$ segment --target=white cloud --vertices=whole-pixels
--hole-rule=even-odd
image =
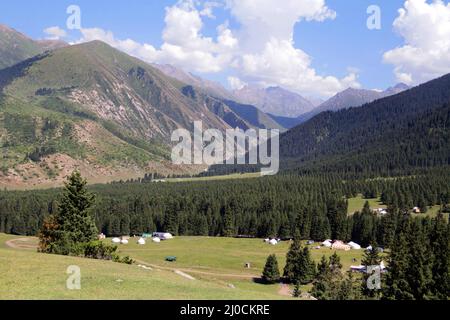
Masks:
[[[239,35],[240,39],[246,44],[246,49],[255,52],[262,49],[268,41],[274,38],[281,40],[291,41],[293,38],[294,27],[296,23],[305,20],[310,21],[312,20],[321,21],[335,18],[336,13],[328,8],[325,4],[325,0],[226,0],[227,7],[242,26]]]
[[[236,77],[231,76],[227,78],[229,85],[232,90],[239,90],[243,88],[248,84],[244,82],[243,81]]]
[[[304,20],[309,21],[313,20],[320,21],[327,19],[332,19],[336,18],[336,13],[327,7],[324,0],[257,0],[228,0],[227,5],[233,16],[241,23],[241,28],[237,34],[239,38],[241,49],[237,64],[237,71],[240,77],[249,82],[257,82],[262,86],[278,85],[305,95],[328,97],[349,87],[359,87],[360,85],[357,80],[357,73],[351,72],[342,79],[331,76],[320,76],[311,65],[311,56],[295,46],[294,39],[294,27],[300,21]]]
[[[193,2],[188,0],[183,0],[171,7],[166,7],[165,26],[162,36],[164,42],[159,50],[150,44],[144,44],[136,42],[130,39],[124,40],[116,39],[112,32],[97,28],[81,29],[82,37],[78,42],[79,43],[95,40],[101,40],[116,48],[136,57],[140,58],[148,62],[166,63],[182,67],[190,71],[202,73],[219,72],[223,70],[229,65],[232,58],[232,51],[237,47],[237,41],[228,27],[226,23],[221,25],[217,29],[217,39],[203,36],[201,33],[203,26],[202,16],[208,15],[211,16],[213,8],[218,6],[215,2],[206,2],[203,8],[208,11],[201,13]]]
[[[404,82],[408,84],[416,84],[424,82],[450,72],[450,3],[446,4],[440,0],[429,2],[425,0],[409,0],[405,2],[404,7],[399,10],[399,14],[393,24],[394,28],[404,39],[404,45],[389,51],[384,54],[384,61],[395,66],[394,71],[398,81]]]
[[[152,46],[148,44],[142,44],[135,41],[131,39],[120,40],[115,38],[113,33],[99,28],[84,28],[80,30],[82,37],[77,43],[88,42],[96,40],[102,41],[118,49],[136,57],[149,61],[156,59],[158,54],[156,49]]]
[[[44,32],[47,36],[47,39],[52,40],[58,40],[67,36],[67,34],[65,30],[57,26],[52,26],[54,27],[49,27],[44,30]]]
[[[232,76],[229,83],[238,87],[243,83],[257,83],[261,85],[278,85],[305,95],[327,97],[347,88],[360,86],[357,80],[357,72],[349,71],[347,76],[340,78],[329,75],[318,75],[312,65],[312,58],[294,44],[294,27],[300,21],[335,19],[336,13],[327,7],[324,0],[236,0],[208,1],[180,0],[174,5],[166,8],[165,25],[162,35],[163,43],[159,49],[149,44],[139,43],[129,39],[124,40],[116,39],[112,33],[98,28],[81,29],[82,37],[78,42],[101,40],[129,54],[150,62],[173,64],[196,73],[229,72]],[[222,10],[228,10],[231,15],[239,24],[239,28],[232,31],[227,20],[216,27],[216,36],[206,36],[202,34],[204,23],[203,19],[215,18],[214,13],[220,6]]]
[[[222,3],[214,1],[207,1],[203,4],[203,8],[200,12],[200,16],[205,16],[211,19],[215,19],[216,17],[213,12],[214,8],[222,7]]]

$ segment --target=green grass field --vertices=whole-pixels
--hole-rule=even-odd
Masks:
[[[284,265],[289,243],[285,242],[275,246],[268,245],[259,239],[243,239],[192,237],[180,237],[157,244],[150,242],[143,246],[137,245],[135,239],[131,239],[129,245],[120,245],[119,250],[122,255],[128,255],[137,260],[135,265],[128,265],[110,262],[70,257],[40,254],[33,249],[25,249],[11,248],[5,245],[6,240],[24,238],[0,234],[0,299],[217,299],[221,300],[236,299],[260,299],[267,300],[292,298],[280,293],[281,285],[266,285],[255,282],[252,277],[260,277],[267,256],[273,253],[277,255],[281,270]],[[81,290],[66,290],[67,268],[70,264],[81,267]],[[359,264],[363,251],[338,252],[346,269],[352,264]],[[328,249],[312,250],[312,256],[317,262],[323,254],[330,256],[334,251]],[[196,278],[192,281],[174,272],[176,269]],[[174,263],[165,262],[165,256],[174,255],[178,258]],[[148,265],[153,270],[146,270],[138,265]],[[251,263],[251,269],[244,268],[245,263]],[[29,244],[36,241],[32,238],[27,238]],[[351,262],[355,258],[357,262]]]
[[[201,177],[177,178],[175,178],[161,179],[166,182],[186,182],[207,181],[216,181],[225,180],[242,179],[246,179],[257,178],[261,177],[261,173],[259,172],[255,172],[257,173],[247,173],[239,174],[241,173],[226,175],[213,176]]]
[[[348,214],[353,214],[358,211],[362,210],[366,201],[368,201],[370,206],[372,209],[379,208],[385,208],[387,207],[383,204],[382,204],[379,198],[369,199],[364,199],[362,195],[360,195],[357,197],[348,199]]]
[[[264,243],[262,239],[244,239],[209,237],[176,237],[175,239],[157,243],[147,242],[147,244],[142,246],[137,244],[135,240],[131,239],[130,244],[119,246],[119,252],[123,255],[127,255],[142,262],[170,268],[177,268],[188,269],[198,272],[221,274],[234,274],[246,276],[259,276],[261,273],[267,258],[270,254],[276,254],[280,267],[283,268],[285,263],[285,256],[290,246],[290,242],[282,242],[275,246]],[[346,252],[340,251],[339,254],[345,269],[354,264],[351,259],[361,259],[362,251],[350,251]],[[316,249],[312,249],[319,244],[311,245],[311,254],[314,260],[319,261],[323,255],[330,256],[335,252],[327,248]],[[164,261],[166,256],[177,256],[177,261],[173,263]],[[252,264],[250,269],[245,268],[246,263]]]
[[[348,199],[348,214],[351,215],[358,211],[362,210],[366,201],[368,201],[370,206],[372,209],[379,208],[387,208],[387,206],[382,203],[379,198],[368,199],[364,199],[361,194],[357,197]],[[435,218],[437,215],[441,207],[438,205],[429,207],[427,212],[423,214],[413,214],[413,217],[426,217]],[[449,215],[445,214],[444,216],[448,219]]]

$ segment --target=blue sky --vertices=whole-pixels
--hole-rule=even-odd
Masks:
[[[383,57],[386,52],[404,46],[406,41],[392,25],[399,15],[398,10],[404,6],[406,0],[326,0],[324,5],[336,15],[332,18],[318,19],[307,21],[300,16],[303,9],[299,9],[300,22],[296,23],[293,29],[293,43],[292,48],[284,46],[287,52],[298,56],[298,72],[288,75],[271,67],[266,70],[260,69],[277,58],[276,55],[264,54],[220,48],[212,52],[205,52],[205,64],[211,65],[217,62],[217,70],[210,70],[202,64],[202,57],[195,54],[204,51],[204,38],[210,37],[216,44],[219,24],[230,31],[231,39],[237,39],[240,46],[245,45],[245,37],[238,38],[252,27],[244,23],[245,15],[254,14],[250,6],[234,8],[241,11],[241,16],[234,14],[232,9],[223,6],[213,7],[213,18],[199,13],[205,6],[206,1],[200,1],[186,5],[187,0],[181,2],[165,0],[158,1],[138,0],[117,1],[93,0],[42,0],[38,1],[16,0],[14,1],[2,1],[0,5],[0,23],[8,25],[34,38],[44,38],[48,36],[43,30],[49,27],[58,27],[66,29],[66,8],[73,3],[81,8],[82,28],[89,29],[93,28],[112,32],[115,40],[131,39],[140,45],[149,44],[157,53],[147,51],[142,57],[134,51],[129,53],[148,60],[158,62],[169,62],[186,68],[195,73],[207,78],[220,81],[227,85],[229,77],[239,79],[238,83],[258,83],[282,85],[305,95],[329,95],[333,92],[356,83],[362,87],[383,89],[411,76],[421,79],[416,70],[409,70],[393,56],[388,64]],[[202,25],[198,47],[194,48],[173,36],[163,39],[163,32],[168,27],[165,21],[168,9],[176,6],[191,13],[195,11],[201,19]],[[370,30],[366,27],[367,7],[375,4],[381,8],[381,30]],[[320,78],[314,80],[314,86],[323,86],[324,90],[318,90],[305,84],[295,85],[296,78],[303,79],[301,72],[310,73],[312,69]],[[67,35],[64,40],[73,42],[102,37],[96,33],[82,34],[79,30],[67,31]],[[182,59],[172,53],[157,52],[164,43],[177,45],[185,54]],[[267,18],[267,13],[260,8],[255,8],[257,17]],[[419,0],[410,0],[419,6],[428,5],[433,1]],[[273,1],[275,9],[286,4],[291,0]],[[244,54],[253,54],[248,61],[236,62]],[[275,19],[268,24],[275,28],[283,22]],[[195,57],[200,61],[193,63],[186,63],[186,57]],[[343,80],[352,73],[357,73],[357,80]],[[129,48],[120,42],[116,46],[125,51]],[[411,18],[405,22],[414,21],[413,9],[409,9]],[[300,2],[321,2],[324,0],[296,0]],[[268,45],[269,39],[261,39],[261,46]],[[182,24],[172,26],[189,28],[192,26]],[[196,19],[187,19],[185,24],[194,23]],[[450,8],[447,1],[442,3],[445,9]],[[253,65],[256,69],[252,71],[245,63]],[[394,72],[396,66],[406,70]],[[307,55],[310,61],[306,63],[303,53]],[[241,64],[235,68],[228,67],[232,64]],[[275,49],[283,47],[278,41]],[[295,53],[291,49],[298,49],[302,51]],[[327,82],[327,77],[333,77],[331,82]],[[226,0],[215,0],[220,3]],[[278,67],[283,70],[284,64]],[[410,80],[417,83],[421,80]],[[272,0],[264,0],[269,4]],[[442,11],[442,7],[434,9]]]

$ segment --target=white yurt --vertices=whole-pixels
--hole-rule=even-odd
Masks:
[[[145,245],[146,243],[145,239],[141,238],[136,242],[140,245]]]
[[[322,241],[322,246],[329,248],[333,247],[332,246],[332,244],[331,240],[327,240],[323,242]]]
[[[356,250],[360,250],[361,248],[361,246],[360,245],[356,243],[351,241],[351,242],[348,243],[348,245],[352,248],[350,249]]]
[[[127,244],[130,242],[128,240],[124,239],[119,242],[122,244]]]
[[[268,238],[264,240],[265,243],[269,243],[270,241],[270,239]]]
[[[170,233],[164,233],[163,236],[165,240],[172,239],[173,239],[173,235]]]
[[[112,240],[112,244],[113,243],[117,244],[121,242],[122,241],[118,238],[113,238]]]
[[[278,243],[279,242],[275,239],[273,239],[268,242],[272,245],[277,245]]]
[[[161,239],[157,237],[153,238],[152,241],[156,243],[160,243],[161,241]]]

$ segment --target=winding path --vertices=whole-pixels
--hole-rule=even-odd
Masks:
[[[141,264],[143,264],[156,269],[166,270],[175,272],[177,271],[181,271],[187,273],[199,274],[200,275],[214,276],[226,278],[248,279],[251,279],[260,278],[260,276],[256,275],[231,274],[225,273],[218,273],[202,271],[186,268],[178,268],[166,267],[153,264],[151,264],[142,260],[135,259],[135,261]]]
[[[10,248],[15,249],[24,250],[37,249],[37,245],[35,242],[34,244],[35,238],[15,238],[17,239],[12,239],[5,242],[6,246]]]

